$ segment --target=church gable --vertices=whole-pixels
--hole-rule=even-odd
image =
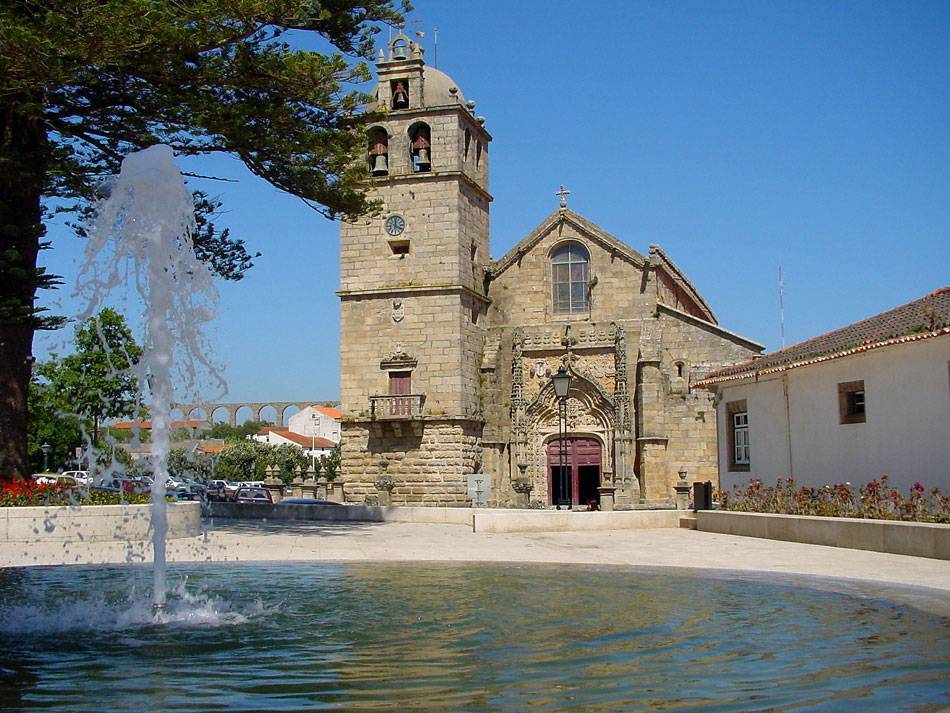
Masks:
[[[504,256],[493,263],[489,272],[489,296],[492,301],[491,324],[508,326],[551,321],[610,321],[620,315],[631,317],[649,314],[656,300],[647,288],[650,260],[569,209],[561,209],[551,215]]]

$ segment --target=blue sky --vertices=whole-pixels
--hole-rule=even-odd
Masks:
[[[812,2],[483,2],[464,3],[417,0],[408,30],[424,30],[427,61],[434,63],[433,30],[438,27],[438,64],[477,105],[491,134],[491,245],[497,259],[558,205],[553,193],[562,183],[572,191],[569,206],[641,252],[658,242],[705,296],[723,326],[774,348],[780,347],[777,272],[784,268],[786,343],[791,344],[920,297],[950,280],[950,3]],[[235,158],[219,157],[195,161],[187,167],[236,179],[238,183],[203,186],[225,199],[223,223],[263,255],[243,282],[221,285],[221,307],[210,336],[230,387],[224,401],[338,398],[338,226],[250,175]],[[55,247],[40,258],[68,284],[48,299],[68,314],[76,309],[68,298],[81,250],[80,240],[54,225],[48,234]],[[38,336],[35,350],[41,359],[66,333]]]

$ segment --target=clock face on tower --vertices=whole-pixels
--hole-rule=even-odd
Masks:
[[[400,215],[392,215],[385,221],[385,231],[391,236],[398,236],[405,230],[405,221]]]

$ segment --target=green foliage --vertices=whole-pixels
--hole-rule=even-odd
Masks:
[[[268,446],[259,442],[247,440],[227,444],[219,455],[215,472],[216,478],[240,482],[264,479],[264,470],[267,464],[266,459]]]
[[[281,470],[279,476],[287,485],[294,477],[294,472],[298,467],[302,471],[306,471],[310,463],[310,459],[306,456],[301,448],[295,445],[287,444],[282,444],[275,446],[269,446],[270,452],[265,456],[266,465],[275,466]]]
[[[323,477],[331,481],[335,479],[339,473],[341,461],[341,449],[338,443],[328,456],[321,457],[320,461],[322,465],[321,469]]]
[[[47,444],[51,447],[48,459],[48,469],[56,470],[74,464],[75,448],[82,446],[82,434],[79,418],[63,413],[63,405],[50,385],[33,379],[29,393],[28,410],[28,450],[33,472],[40,472],[43,467],[44,459],[41,446]]]
[[[302,200],[323,215],[351,220],[380,207],[367,197],[368,171],[364,161],[366,116],[360,109],[366,96],[353,88],[371,77],[363,58],[370,58],[379,23],[395,24],[403,20],[394,0],[103,0],[82,2],[55,0],[5,0],[0,3],[0,227],[0,326],[11,328],[0,370],[17,376],[13,397],[0,400],[0,456],[16,470],[1,477],[26,477],[26,446],[20,435],[25,419],[29,374],[22,366],[30,356],[33,330],[60,327],[63,319],[46,315],[35,294],[60,282],[37,264],[47,221],[61,211],[78,216],[77,230],[81,235],[103,177],[117,174],[124,155],[160,142],[170,145],[179,157],[221,152],[240,159],[252,173]],[[199,230],[193,235],[196,254],[224,279],[239,279],[254,260],[242,242],[213,226],[220,203],[199,190],[193,192]],[[288,44],[292,36],[298,43],[329,43],[326,55],[297,49]]]
[[[251,440],[245,440],[228,443],[219,455],[215,472],[217,478],[241,482],[263,480],[266,476],[267,466],[276,466],[280,471],[280,477],[287,484],[293,479],[295,470],[298,466],[305,472],[309,464],[309,460],[300,447],[288,443],[274,446]]]
[[[52,400],[65,413],[76,414],[95,442],[98,438],[100,424],[104,419],[131,416],[135,413],[137,382],[133,369],[140,359],[142,351],[136,342],[122,315],[107,308],[77,327],[75,334],[75,353],[41,364],[36,371],[44,381]]]
[[[226,423],[214,423],[211,428],[205,431],[205,438],[220,439],[227,441],[244,441],[248,436],[257,434],[263,426],[272,425],[268,422],[248,420],[241,426],[231,426]]]

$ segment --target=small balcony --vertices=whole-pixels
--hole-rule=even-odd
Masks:
[[[422,418],[422,411],[426,395],[420,394],[407,394],[405,395],[384,395],[370,396],[370,403],[371,419],[376,420],[413,420]]]

